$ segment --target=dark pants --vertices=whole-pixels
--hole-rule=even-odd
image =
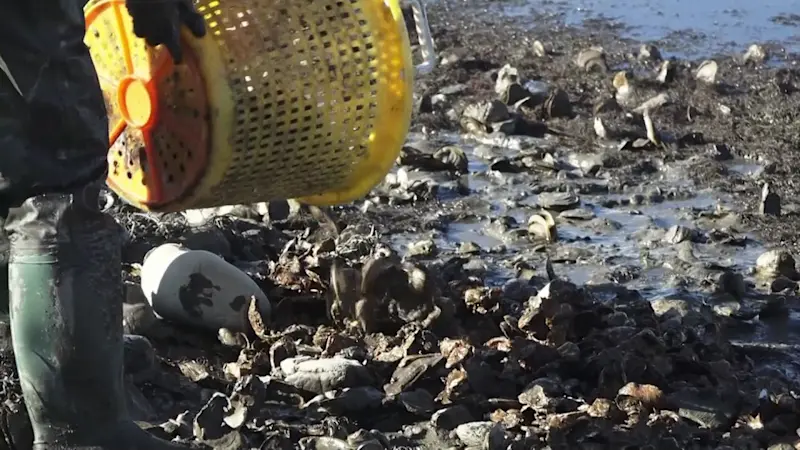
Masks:
[[[0,237],[0,250],[9,248],[8,240],[23,239],[28,247],[38,241],[45,242],[68,238],[63,235],[63,220],[80,220],[81,214],[72,214],[76,207],[84,211],[97,209],[99,186],[105,179],[107,167],[108,127],[104,101],[89,53],[83,42],[85,26],[82,12],[85,0],[28,1],[24,2],[0,0],[0,53],[22,93],[18,93],[7,76],[0,70],[0,218],[8,235]],[[7,251],[0,258],[7,259]]]

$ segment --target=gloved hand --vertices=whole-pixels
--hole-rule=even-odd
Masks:
[[[167,48],[176,64],[181,62],[183,57],[180,42],[180,29],[185,24],[193,34],[199,38],[204,36],[206,32],[205,25],[203,18],[194,8],[191,0],[126,0],[126,6],[133,20],[134,34],[139,37],[145,39],[148,45],[155,46],[162,44]]]

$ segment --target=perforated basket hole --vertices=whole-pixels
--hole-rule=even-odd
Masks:
[[[95,63],[95,67],[98,75],[109,80],[117,80],[125,75],[124,55],[116,29],[113,14],[108,13],[102,14],[98,18],[87,30],[84,41],[89,49]]]
[[[93,23],[89,24],[83,41],[89,49],[103,90],[105,104],[109,117],[109,135],[113,131],[116,125],[121,119],[115,95],[118,80],[126,74],[124,58],[119,38],[116,32],[115,23],[113,19],[113,11],[108,7]]]

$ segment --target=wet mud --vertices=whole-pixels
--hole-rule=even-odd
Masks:
[[[558,14],[534,11],[508,14],[510,3],[432,3],[428,11],[441,63],[433,74],[417,79],[412,131],[395,168],[364,201],[328,210],[293,208],[286,220],[274,220],[246,206],[201,226],[190,226],[183,215],[147,215],[115,203],[112,211],[129,234],[124,250],[127,279],[126,332],[146,337],[127,339],[128,398],[133,415],[162,437],[217,449],[389,449],[396,448],[547,449],[799,449],[800,312],[797,305],[798,197],[800,79],[789,42],[749,42],[729,53],[690,51],[703,45],[688,32],[644,43],[628,36],[619,23],[596,19],[566,26]],[[166,241],[219,254],[253,277],[273,303],[270,317],[263,317],[251,306],[249,335],[220,330],[217,336],[156,320],[142,303],[136,275],[145,252]],[[12,448],[24,448],[28,431],[10,358],[3,363],[3,431]]]

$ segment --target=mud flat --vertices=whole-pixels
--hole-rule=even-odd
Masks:
[[[132,413],[160,436],[218,449],[393,449],[405,448],[540,449],[798,449],[800,330],[797,304],[798,196],[800,81],[789,41],[747,42],[728,54],[688,50],[702,40],[677,36],[650,42],[638,41],[617,24],[599,19],[568,27],[557,13],[508,12],[511,3],[432,3],[429,13],[442,65],[432,75],[418,80],[413,128],[396,168],[363,202],[326,211],[291,207],[287,217],[270,217],[263,208],[243,207],[191,226],[184,215],[148,216],[114,202],[112,210],[128,233],[125,255],[128,280],[127,332],[147,338],[128,341],[128,391]],[[145,252],[167,241],[219,254],[253,277],[273,303],[269,318],[250,314],[252,333],[206,333],[153,318],[141,302],[137,276]],[[3,429],[6,440],[23,449],[30,438],[11,357],[3,358]]]

